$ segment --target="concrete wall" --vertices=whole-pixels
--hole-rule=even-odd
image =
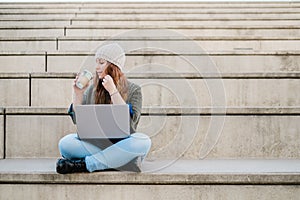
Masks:
[[[228,21],[211,20],[207,19],[209,20],[203,20],[199,21],[197,20],[183,21],[185,20],[180,21],[180,25],[191,26],[226,26],[224,25],[233,26],[239,26],[247,24],[247,25],[251,26],[255,25],[262,26],[266,25],[264,20],[256,20],[252,21],[250,20],[246,22],[241,20],[241,21],[228,20]],[[116,21],[106,20],[93,21],[86,19],[88,20],[83,20],[73,19],[72,21],[72,25],[79,26],[77,25],[101,26],[105,26],[112,25],[116,26],[120,25],[120,23],[117,19]],[[147,20],[143,20],[142,24],[145,25],[151,25],[174,26],[178,25],[178,21],[180,20],[173,20],[175,21],[170,20],[166,21],[162,20],[153,21]],[[280,26],[289,25],[298,25],[297,21],[291,20],[272,20],[268,21],[269,26],[270,25],[276,25]],[[122,21],[122,25],[131,26],[136,26],[141,24],[141,21]],[[33,25],[38,24],[38,22],[32,22],[28,23],[29,25],[30,23]],[[26,25],[26,20],[22,22]],[[39,22],[41,24],[44,22]],[[2,22],[2,24],[6,24],[4,23]],[[7,25],[9,25],[8,22]]]
[[[230,52],[221,52],[210,55],[204,55],[194,56],[188,55],[168,56],[164,56],[152,54],[140,55],[127,55],[125,72],[155,72],[160,71],[186,73],[211,73],[217,70],[221,73],[266,72],[281,72],[300,71],[300,58],[296,55],[286,55],[286,53],[272,52],[259,53],[235,51]],[[27,54],[16,53],[19,55],[0,56],[1,67],[0,72],[28,72],[45,72],[47,64],[47,72],[77,72],[84,67],[94,71],[95,61],[93,55],[94,49],[90,49],[91,52],[80,52],[71,54],[67,52],[47,52],[47,60],[45,53],[25,53]],[[190,60],[197,64],[191,65]],[[77,49],[69,49],[69,51],[74,51]],[[99,44],[96,40],[95,43]]]
[[[65,184],[41,184],[33,186],[26,184],[1,184],[0,189],[0,195],[1,199],[29,199],[36,200],[43,199],[47,200],[54,199],[98,199],[100,196],[102,200],[121,199],[119,200],[143,199],[147,200],[158,199],[174,199],[213,200],[217,199],[228,200],[236,200],[240,199],[249,200],[257,199],[270,200],[297,199],[300,194],[300,186],[287,185],[283,186],[279,185],[275,185],[271,186],[267,185],[120,185],[116,184],[110,185],[98,185],[75,184],[71,185]]]
[[[203,39],[202,41],[197,40],[193,40],[193,44],[197,45],[200,48],[208,52],[219,51],[233,51],[237,49],[243,49],[243,48],[254,51],[274,51],[274,49],[278,50],[278,51],[299,50],[299,46],[300,42],[291,40],[270,40],[249,40],[245,39],[239,40],[226,40],[222,39],[208,40]],[[191,53],[190,48],[180,48],[187,44],[187,41],[126,41],[122,41],[121,44],[126,47],[130,46],[132,42],[133,44],[141,46],[147,48],[164,46],[165,49],[174,49],[174,46],[178,46],[177,48],[178,52],[183,53]],[[90,51],[95,49],[104,42],[102,41],[92,41],[94,40],[86,41],[74,41],[71,40],[67,41],[59,41],[59,51],[67,51],[79,49],[82,51]]]
[[[226,116],[224,125],[222,125],[223,117],[219,116],[212,117],[208,116],[149,116],[142,116],[138,131],[148,134],[152,140],[152,147],[149,155],[149,159],[173,159],[182,156],[189,159],[197,159],[206,152],[209,152],[207,158],[261,158],[265,159],[280,158],[289,158],[300,159],[300,153],[299,136],[300,128],[298,116]],[[8,158],[55,157],[59,156],[57,145],[60,138],[65,135],[77,131],[68,116],[38,115],[7,115],[6,142],[6,155]]]
[[[29,79],[0,79],[0,105],[3,106],[29,106]]]
[[[44,72],[45,70],[45,55],[30,55],[32,56],[17,55],[5,56],[1,55],[0,58],[1,67],[0,72],[14,72],[12,73],[21,72]]]
[[[32,79],[32,89],[31,94],[32,102],[32,106],[57,107],[68,107],[69,105],[72,101],[72,89],[73,79],[59,79],[53,78],[55,79]]]
[[[248,79],[247,74],[243,74],[240,78],[232,74],[230,79],[197,79],[187,78],[183,79],[179,78],[162,79],[152,78],[148,79],[128,78],[133,82],[139,84],[142,88],[144,106],[151,106],[155,105],[162,106],[210,106],[217,101],[218,103],[213,105],[240,106],[292,106],[299,105],[300,101],[300,94],[292,91],[300,90],[299,79],[281,79],[260,77]],[[67,107],[70,103],[72,99],[72,92],[73,74],[52,76],[43,73],[41,77],[32,75],[29,80],[29,74],[21,74],[19,75],[13,75],[5,76],[0,79],[2,90],[0,90],[0,103],[4,106],[28,106],[30,101],[32,106],[57,107]],[[216,90],[215,87],[216,84],[222,84]],[[218,95],[224,97],[223,101]],[[220,91],[218,93],[212,91]],[[31,87],[29,90],[29,84]],[[174,78],[181,76],[179,75]]]
[[[65,135],[76,131],[76,130],[68,116],[45,116],[41,115],[33,116],[20,116],[8,115],[6,125],[7,125],[6,130],[6,154],[7,158],[15,158],[44,157],[59,157],[58,147],[58,143],[59,139]]]
[[[222,120],[222,117],[183,117],[162,117],[154,116],[148,117],[144,116],[141,121],[139,131],[144,132],[150,135],[153,141],[151,152],[148,158],[162,158],[166,159],[171,158],[178,158],[181,154],[185,158],[192,159],[196,159],[208,152],[207,158],[215,158],[219,159],[224,158],[234,159],[239,158],[262,158],[266,159],[279,158],[293,158],[298,159],[300,155],[299,137],[300,127],[298,123],[299,117],[285,116],[225,116],[224,127],[219,124]],[[210,147],[213,151],[208,151]],[[218,131],[221,131],[217,137]]]
[[[24,39],[25,41],[1,41],[0,46],[1,51],[42,51],[55,51],[56,49],[56,41],[54,37],[52,40],[53,41],[38,41],[40,40],[34,41],[27,41]]]
[[[300,91],[300,79],[248,79],[245,76],[245,79],[226,79],[222,80],[214,79],[141,79],[129,79],[142,87],[143,99],[143,106],[149,106],[153,105],[166,106],[212,106],[214,101],[218,101],[219,105],[236,106],[294,106],[300,104],[300,94],[292,91]],[[32,106],[59,107],[66,107],[70,104],[72,96],[72,87],[73,79],[58,78],[32,78],[32,90],[31,92]],[[213,93],[213,89],[217,83],[221,83],[224,88],[220,87],[218,94]],[[217,99],[223,93],[224,101]],[[9,105],[15,105],[13,103]]]

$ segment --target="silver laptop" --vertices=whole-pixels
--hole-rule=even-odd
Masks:
[[[76,116],[77,133],[80,139],[93,139],[124,138],[130,136],[130,124],[129,107],[127,104],[123,105],[101,104],[94,105],[79,105],[75,106]]]

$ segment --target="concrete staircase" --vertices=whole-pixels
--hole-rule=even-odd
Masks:
[[[76,198],[97,199],[264,199],[298,199],[300,192],[300,93],[300,30],[300,3],[290,2],[178,3],[0,3],[0,158],[0,199],[71,199]],[[103,172],[63,175],[55,174],[55,161],[59,155],[57,144],[61,137],[76,130],[66,112],[71,99],[71,85],[76,72],[86,67],[92,70],[94,66],[93,56],[96,48],[105,41],[116,41],[124,47],[127,55],[126,74],[130,80],[141,85],[143,94],[143,108],[139,131],[151,136],[153,144],[148,160],[144,164],[142,173],[116,172],[109,171]]]

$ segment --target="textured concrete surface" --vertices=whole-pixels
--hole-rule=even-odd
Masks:
[[[138,131],[146,133],[150,135],[153,141],[150,156],[152,158],[177,158],[181,156],[192,159],[196,159],[203,156],[210,158],[299,158],[299,136],[300,128],[298,124],[299,117],[295,116],[228,116],[224,118],[221,116],[215,117],[185,117],[167,116],[163,117],[153,116],[148,117],[146,116],[141,119]],[[222,124],[222,119],[225,119],[224,124]]]
[[[233,26],[248,25],[252,26],[254,25],[261,26],[265,26],[266,22],[263,20],[250,20],[246,21],[240,20],[227,20],[229,21],[217,20],[208,19],[206,20],[191,20],[187,21],[183,20],[170,20],[166,21],[162,20],[153,21],[149,20],[143,20],[143,25],[147,25],[147,26],[151,25],[162,26],[172,25],[173,26],[180,24],[186,26],[222,26],[226,25]],[[79,25],[99,26],[103,25],[104,26],[111,25],[116,26],[120,25],[119,21],[103,20],[93,20],[93,21],[88,19],[84,20],[73,19],[72,21],[72,25]],[[275,25],[279,26],[290,25],[300,25],[294,20],[272,20],[268,21],[268,25]],[[129,20],[127,21],[122,21],[122,25],[131,26],[136,26],[141,24],[141,22],[139,21],[133,21]],[[30,22],[32,23],[28,23],[28,25],[35,25],[38,23],[36,22]],[[22,21],[26,24],[27,26],[26,21]],[[9,24],[6,25],[9,26]],[[3,24],[5,23],[0,23]]]
[[[230,51],[235,50],[238,48],[250,49],[253,51],[272,51],[275,49],[281,51],[300,50],[299,46],[300,42],[296,40],[281,40],[279,35],[279,39],[274,40],[270,40],[264,41],[263,39],[259,40],[246,40],[248,39],[240,40],[224,40],[224,38],[221,38],[213,40],[205,40],[200,41],[194,40],[193,42],[201,48],[206,51]],[[67,51],[71,49],[79,49],[82,51],[88,51],[96,49],[103,42],[99,41],[81,41],[77,41],[59,42],[59,51]],[[134,41],[136,43],[140,43],[140,46],[147,48],[156,47],[162,45],[167,49],[172,49],[170,46],[173,44],[169,41],[148,41],[146,44],[145,41]],[[188,42],[184,41],[174,41],[178,47],[178,51],[181,53],[190,53],[187,48],[180,48],[180,46],[183,46]],[[130,43],[133,43],[133,41],[125,41],[120,42],[125,46],[130,46]]]
[[[241,1],[239,2],[229,2],[223,3],[219,2],[215,3],[199,2],[171,2],[167,4],[165,3],[156,3],[156,4],[144,2],[124,3],[119,4],[107,2],[99,5],[99,3],[95,2],[70,3],[66,2],[61,4],[41,3],[37,2],[31,3],[20,3],[16,4],[12,3],[8,3],[1,5],[1,8],[39,8],[37,9],[44,8],[58,8],[62,9],[71,8],[89,8],[93,9],[102,8],[130,8],[128,9],[135,8],[169,8],[172,6],[171,8],[218,8],[222,10],[224,7],[225,9],[232,8],[243,8],[246,6],[249,8],[253,8],[258,9],[267,7],[270,8],[289,8],[292,6],[296,6],[299,4],[296,2],[289,2],[288,4],[285,2],[262,2],[250,3]]]
[[[299,181],[300,171],[300,160],[176,160],[167,160],[145,161],[143,165],[143,172],[139,173],[110,171],[89,173],[80,173],[64,175],[57,174],[55,171],[55,159],[6,159],[0,161],[0,195],[1,199],[21,199],[25,198],[36,199],[61,199],[80,198],[93,199],[101,197],[101,199],[122,199],[180,199],[223,199],[227,200],[236,199],[244,199],[248,200],[257,199],[296,199],[300,193]]]
[[[50,14],[52,15],[47,14],[43,14],[39,15],[39,19],[69,19],[73,17],[75,17],[75,13],[70,14],[66,14],[62,13],[63,14]],[[27,20],[32,20],[36,19],[36,14],[32,13],[28,13],[30,14],[22,15],[17,15],[19,14],[13,15],[15,14],[8,15],[4,15],[0,18],[5,19],[9,19],[9,20],[13,19],[18,20],[18,19]],[[50,29],[48,33],[47,32],[46,30],[42,30],[35,32],[33,30],[33,33],[41,33],[37,35],[41,37],[46,36],[53,36],[53,32],[54,33],[62,33],[57,36],[63,36],[63,27],[57,27],[54,29]],[[20,34],[14,34],[10,36],[26,36],[25,32],[29,33],[26,31],[23,32],[19,30],[20,31],[16,31]],[[58,28],[61,28],[61,30],[54,30]],[[33,36],[36,34],[32,34],[29,36]]]
[[[223,19],[242,19],[243,17],[251,19],[278,19],[278,13],[260,13],[260,15],[257,15],[257,13],[226,13],[228,14],[220,13],[174,13],[170,12],[172,13],[165,13],[161,14],[155,13],[136,13],[133,15],[128,15],[128,13],[119,13],[115,15],[115,19],[129,19],[133,20],[144,19],[178,19],[209,19],[211,18],[218,19],[223,16]],[[101,17],[104,19],[109,19],[109,16],[105,15],[108,13],[77,13],[77,18],[81,19],[85,19],[87,18],[89,19],[97,17]],[[299,17],[299,13],[285,13],[285,12],[280,14],[280,16],[284,19],[290,19],[293,17]],[[10,15],[14,17],[16,15]],[[43,16],[40,17],[43,18]],[[63,13],[62,16],[64,15]]]
[[[5,72],[3,73],[10,72],[44,72],[45,70],[45,56],[43,52],[43,55],[39,54],[40,55],[27,55],[29,56],[23,55],[13,55],[10,52],[10,56],[0,55],[0,61],[1,65],[0,72]]]
[[[219,105],[236,106],[294,106],[299,105],[299,94],[292,91],[299,90],[299,82],[298,75],[293,73],[278,74],[274,73],[267,76],[263,73],[251,74],[225,74],[225,79],[214,78],[212,79],[198,79],[204,74],[194,74],[194,76],[187,75],[187,79],[179,77],[183,74],[174,73],[174,77],[166,77],[162,79],[154,73],[152,78],[143,77],[143,74],[137,76],[128,74],[129,79],[142,87],[143,97],[143,106],[211,106],[216,97],[212,90],[213,83],[222,83],[224,88],[219,87],[220,93],[224,93],[225,100]],[[31,106],[59,107],[67,107],[71,101],[72,85],[74,74],[70,73],[56,74],[37,73],[29,74],[2,74],[0,80],[5,88],[2,98],[2,105],[7,106],[29,105],[29,76],[31,76]],[[18,94],[20,98],[13,98],[13,92],[16,85],[22,88]],[[224,74],[216,74],[216,78]],[[274,93],[275,89],[278,92]]]
[[[179,23],[184,26],[226,26],[224,25],[233,26],[239,26],[244,25],[255,26],[253,25],[260,26],[265,26],[266,22],[265,20],[250,20],[246,21],[240,20],[231,20],[227,21],[210,19],[200,21],[196,19],[187,21],[182,19],[174,20],[170,20],[166,21],[162,20],[153,21],[145,19],[141,22],[146,26],[150,26],[159,25],[163,27],[168,26],[175,26]],[[16,26],[32,27],[43,26],[47,23],[51,27],[56,26],[54,27],[61,26],[66,26],[70,25],[70,19],[47,19],[38,21],[26,20],[21,19],[17,21],[11,20],[1,21],[0,27],[10,27],[12,28]],[[72,25],[79,26],[83,25],[94,26],[106,26],[110,25],[115,26],[119,26],[120,22],[117,20],[114,21],[110,20],[92,19],[94,20],[84,19],[80,19],[72,18]],[[268,21],[268,25],[277,26],[287,26],[285,25],[296,26],[300,24],[295,20],[282,20],[278,19],[276,20]],[[130,20],[126,21],[122,21],[122,25],[127,26],[136,26],[142,23],[139,21],[133,21]],[[280,36],[286,38],[291,36]],[[57,8],[54,10],[57,11]]]
[[[15,21],[12,19],[10,20],[2,21],[0,25],[0,27],[7,27],[24,26],[42,26],[46,24],[46,23],[50,26],[68,26],[70,24],[70,20],[64,19],[59,19],[55,20],[55,19],[37,21],[27,20],[21,20]],[[12,23],[13,21],[13,25]]]
[[[289,116],[280,114],[281,111],[271,112],[271,108],[266,114],[262,114],[257,115],[260,109],[250,111],[251,115],[247,116],[245,111],[239,114],[238,109],[232,112],[238,116],[227,116],[223,115],[215,116],[171,116],[162,109],[158,115],[155,112],[142,116],[139,126],[138,131],[148,134],[152,140],[152,147],[148,158],[160,158],[164,159],[169,158],[178,158],[182,156],[185,158],[194,159],[205,156],[209,158],[300,158],[299,134],[300,130],[298,114]],[[50,114],[42,113],[44,109],[40,109],[35,112],[31,109],[19,110],[8,109],[7,112],[6,143],[7,141],[6,153],[8,158],[20,158],[41,157],[54,157],[58,156],[57,143],[61,137],[76,130],[71,121],[67,115],[57,115],[55,109],[51,109]],[[234,137],[237,142],[231,142]],[[287,113],[294,114],[290,111],[284,111]],[[65,108],[62,114],[66,112]]]
[[[0,36],[3,37],[7,37],[8,35],[11,37],[23,37],[27,36],[36,37],[59,37],[64,35],[64,27],[59,27],[61,28],[56,28],[50,29],[52,28],[38,29],[29,29],[31,28],[25,29],[17,29],[13,30],[5,29],[0,30]],[[31,19],[36,17],[36,15],[31,15],[33,16],[24,15],[26,16],[22,16],[22,19]],[[18,19],[20,15],[16,17],[10,17],[7,19]],[[4,19],[7,17],[2,17],[0,18]]]
[[[243,79],[206,79],[134,79],[129,79],[133,82],[141,86],[143,95],[143,106],[212,106],[218,97],[218,105],[235,106],[295,106],[300,104],[300,94],[292,91],[300,91],[300,79],[249,79],[246,77]],[[51,78],[43,79],[33,78],[31,84],[31,94],[32,106],[59,107],[67,107],[72,99],[72,87],[73,79],[57,78]],[[216,95],[214,86],[220,82],[223,87],[218,88],[217,96]],[[219,95],[223,94],[224,102],[220,102]],[[15,106],[12,102],[11,106]],[[275,89],[278,92],[274,93]]]
[[[225,101],[222,103],[228,106],[294,106],[300,104],[300,97],[292,91],[300,90],[300,79],[291,80],[287,79],[280,79],[282,80],[275,79],[271,80],[255,79],[250,80],[248,79],[214,80],[198,80],[194,79],[192,80],[188,79],[174,80],[154,80],[131,80],[140,85],[144,96],[143,101],[144,106],[158,105],[167,106],[192,106],[196,105],[203,106],[212,106],[212,103],[220,100],[213,92],[213,87],[219,83],[222,83],[224,88],[218,88],[218,95],[224,94]]]
[[[208,6],[202,5],[196,3],[194,7],[188,7],[189,2],[185,2],[180,9],[176,9],[176,7],[165,7],[164,8],[165,4],[149,4],[149,7],[144,7],[143,5],[145,2],[138,7],[140,8],[132,7],[122,8],[122,6],[112,5],[114,4],[103,6],[102,7],[96,4],[94,5],[83,5],[77,4],[77,8],[65,6],[65,8],[53,8],[41,5],[42,9],[38,9],[33,7],[29,7],[23,10],[16,8],[11,7],[6,9],[3,13],[6,14],[14,14],[18,11],[23,14],[33,13],[32,12],[40,14],[45,13],[49,14],[62,13],[72,13],[76,12],[81,13],[96,13],[115,14],[122,13],[126,14],[134,12],[141,14],[145,13],[154,14],[166,14],[174,12],[182,14],[189,13],[208,14],[212,12],[227,14],[239,14],[252,13],[256,14],[257,12],[270,13],[294,13],[300,9],[297,6],[293,7],[294,6],[287,7],[287,6],[280,8],[272,7],[274,8],[270,9],[269,5],[268,8],[260,7],[256,6],[255,8],[248,7],[247,9],[236,9],[232,6],[225,9],[225,4],[222,5],[222,7],[211,7],[208,9],[204,9],[200,10],[199,7],[204,8]],[[172,5],[172,2],[169,3]],[[177,2],[180,4],[181,2]],[[106,8],[110,8],[109,10]]]
[[[45,181],[45,183],[85,183],[158,183],[163,184],[177,183],[196,184],[213,182],[227,184],[231,183],[250,184],[270,184],[272,180],[275,183],[299,183],[300,167],[300,160],[288,160],[284,159],[274,160],[261,160],[253,159],[249,160],[243,159],[231,160],[221,159],[213,160],[209,159],[201,160],[147,160],[142,164],[142,173],[108,171],[89,173],[81,173],[65,175],[60,175],[55,172],[55,167],[56,159],[6,159],[0,160],[0,182],[11,182],[13,181],[27,183],[33,183],[39,181]],[[42,178],[47,178],[47,176],[52,176],[53,180]],[[24,179],[20,180],[22,174],[24,175]],[[32,175],[33,179],[27,179]]]
[[[47,61],[47,65],[49,72],[79,72],[83,67],[87,67],[93,69],[95,66],[95,59],[90,56],[81,55],[79,54],[80,55],[70,56],[58,56],[60,55],[55,56],[49,55]]]
[[[197,73],[202,72],[215,72],[215,68],[210,68],[215,65],[220,72],[269,72],[292,71],[300,71],[300,60],[298,56],[281,54],[275,55],[270,52],[269,56],[261,55],[257,55],[248,51],[248,55],[237,55],[233,52],[228,55],[223,55],[220,51],[221,55],[197,56],[191,56],[187,55],[181,56],[172,56],[150,55],[141,56],[139,55],[128,55],[126,61],[125,70],[129,72],[152,72],[159,71],[180,72],[178,73],[187,72]],[[71,56],[65,55],[55,56],[50,54],[47,61],[48,71],[51,72],[77,72],[82,67],[93,67],[95,62],[93,56],[87,56],[83,55]],[[195,60],[199,60],[197,67],[188,63],[188,60]],[[162,65],[158,67],[157,63]],[[236,52],[237,54],[242,52]]]
[[[53,37],[52,41],[38,41],[40,40],[34,41],[29,41],[25,39],[24,41],[1,41],[0,46],[0,51],[16,51],[14,50],[23,51],[55,51],[56,49],[56,39],[54,38]]]
[[[60,79],[54,78],[52,79],[32,79],[31,84],[31,94],[32,106],[54,107],[68,107],[72,101],[72,89],[73,79]]]
[[[29,199],[36,200],[43,199],[47,200],[56,199],[97,199],[101,196],[101,200],[109,200],[113,199],[120,200],[143,199],[143,200],[164,199],[182,199],[205,200],[213,200],[217,199],[228,200],[238,199],[249,200],[257,199],[262,200],[275,200],[290,199],[294,200],[298,199],[300,192],[299,186],[284,185],[262,186],[249,185],[245,186],[241,185],[163,185],[144,185],[140,184],[134,185],[117,185],[101,184],[83,185],[75,184],[77,185],[41,184],[37,185],[23,184],[2,184],[0,187],[0,195],[1,199]]]
[[[55,157],[59,156],[58,147],[58,142],[60,138],[69,133],[76,132],[76,129],[73,125],[69,116],[51,116],[53,115],[47,116],[40,115],[30,116],[15,116],[11,116],[7,116],[6,129],[6,155],[8,158],[13,157]]]
[[[231,20],[245,19],[245,18],[253,20],[255,19],[260,20],[262,19],[277,20],[281,18],[290,20],[299,17],[299,13],[295,12],[287,13],[288,12],[275,13],[277,12],[269,13],[261,13],[258,16],[257,13],[237,13],[233,11],[228,13],[210,13],[206,12],[202,13],[198,11],[198,13],[173,13],[172,11],[169,13],[156,13],[158,12],[152,13],[123,13],[125,12],[117,13],[109,13],[105,13],[97,12],[99,13],[91,12],[76,12],[70,13],[64,12],[58,13],[58,12],[50,14],[46,12],[39,14],[40,19],[44,20],[47,19],[71,19],[76,17],[78,19],[95,19],[95,18],[107,20],[111,19],[109,14],[115,15],[114,20],[133,20],[131,21],[138,20],[162,20],[191,19],[198,20],[202,19],[206,20],[211,19],[233,19]],[[5,13],[4,11],[3,19],[18,19],[22,20],[27,19],[35,19],[36,15],[33,13],[29,13],[22,15],[11,13]]]
[[[231,51],[229,52],[212,52],[208,55],[200,55],[194,56],[190,55],[168,56],[163,56],[154,52],[153,54],[149,53],[142,56],[140,52],[135,55],[129,54],[127,55],[125,71],[130,73],[143,72],[153,72],[162,71],[184,73],[212,73],[216,72],[216,67],[222,73],[232,73],[239,72],[243,73],[248,72],[281,72],[300,71],[300,59],[296,52],[290,52],[290,55],[285,52],[263,52],[241,51]],[[92,52],[79,52],[75,53],[65,52],[47,52],[47,68],[48,72],[78,72],[83,67],[94,68],[95,62]],[[9,53],[8,51],[7,56],[0,56],[1,66],[0,72],[45,72],[45,52],[28,52],[24,53],[20,52]],[[187,61],[196,59],[198,65],[192,65]]]
[[[0,105],[3,106],[29,106],[29,80],[27,79],[0,79]]]

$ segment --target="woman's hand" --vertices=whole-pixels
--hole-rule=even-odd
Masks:
[[[110,75],[106,75],[103,79],[103,80],[102,84],[104,88],[108,91],[111,97],[111,100],[113,104],[126,104],[126,103],[118,91],[111,76]]]
[[[102,85],[104,86],[104,87],[109,93],[111,95],[116,92],[117,92],[117,89],[111,76],[110,75],[106,75],[103,79]]]
[[[77,105],[80,104],[81,104],[83,98],[83,94],[89,85],[89,83],[83,88],[81,89],[76,86],[76,83],[78,80],[80,73],[77,73],[76,77],[73,82],[73,104]]]

